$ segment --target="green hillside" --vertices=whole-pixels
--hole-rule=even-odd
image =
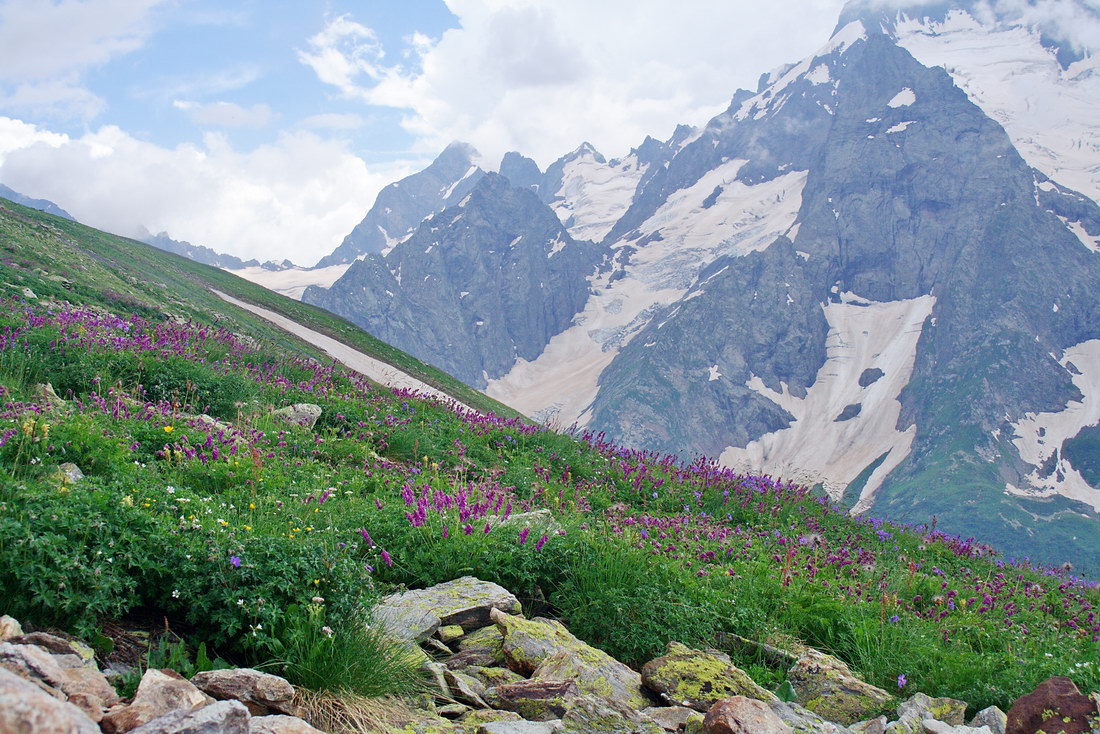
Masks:
[[[499,583],[519,594],[526,610],[561,618],[574,634],[636,667],[662,652],[668,641],[722,648],[761,685],[780,690],[787,672],[752,649],[725,645],[731,634],[781,645],[807,643],[841,657],[870,682],[904,698],[916,690],[1004,708],[1050,675],[1069,675],[1083,691],[1100,689],[1100,587],[1060,572],[1006,564],[990,548],[925,527],[901,527],[874,519],[855,519],[807,489],[769,477],[738,475],[702,457],[691,462],[617,446],[598,435],[561,435],[533,425],[336,318],[202,265],[6,203],[0,217],[0,613],[97,639],[104,657],[113,645],[100,631],[151,619],[184,635],[189,651],[242,664],[269,664],[302,685],[370,695],[408,690],[415,675],[402,651],[363,625],[377,596],[401,585],[420,587],[468,574]],[[212,287],[283,314],[396,364],[489,413],[472,413],[371,383],[210,293]],[[299,425],[275,412],[300,403],[321,408]]]

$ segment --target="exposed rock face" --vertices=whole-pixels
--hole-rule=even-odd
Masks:
[[[312,428],[320,417],[322,413],[321,407],[313,404],[301,403],[284,407],[274,411],[273,415],[289,422],[305,428]]]
[[[734,696],[715,703],[708,711],[705,717],[704,726],[706,734],[793,734],[792,729],[785,723],[763,702],[741,696]]]
[[[1006,734],[1034,734],[1041,729],[1047,732],[1062,732],[1066,734],[1086,734],[1093,731],[1093,722],[1099,714],[1095,703],[1087,696],[1083,695],[1068,677],[1054,676],[1041,683],[1035,690],[1014,702],[1007,715]]]
[[[857,678],[843,661],[815,650],[806,651],[790,669],[788,677],[797,695],[797,702],[809,710],[829,720],[846,725],[862,720],[869,714],[887,705],[893,698],[890,694]]]
[[[77,707],[53,697],[36,686],[7,670],[0,668],[0,734],[26,734],[30,732],[55,732],[59,734],[100,734],[100,730],[96,723]]]
[[[574,636],[559,622],[538,618],[528,620],[494,612],[492,618],[504,635],[503,650],[510,666],[517,671],[530,673],[534,679],[550,680],[573,679],[582,693],[597,695],[637,708],[645,707],[651,702],[643,689],[640,675],[602,651],[588,645]]]
[[[231,699],[243,702],[253,716],[262,716],[273,713],[294,714],[295,708],[292,702],[294,695],[294,688],[285,679],[252,669],[242,668],[208,671],[196,674],[190,681],[200,690],[216,699],[222,700]]]
[[[663,728],[655,722],[627,706],[593,696],[582,696],[574,701],[561,720],[561,731],[567,734],[663,734]]]
[[[211,703],[215,701],[177,673],[170,670],[149,669],[144,673],[132,703],[124,708],[108,713],[101,722],[101,727],[106,734],[121,734],[128,732],[165,714],[181,709],[186,710]],[[247,711],[242,705],[238,704],[244,712],[247,718]]]
[[[525,719],[535,721],[544,721],[561,718],[568,709],[572,701],[580,696],[576,682],[572,680],[559,681],[549,680],[525,680],[496,687],[497,707],[518,713]]]
[[[660,695],[667,703],[689,707],[704,713],[717,701],[736,695],[744,696],[767,702],[778,700],[775,695],[759,686],[743,671],[715,655],[689,648],[679,643],[672,642],[668,645],[666,655],[648,662],[642,669],[642,679],[646,687]]]
[[[384,597],[374,610],[375,618],[400,639],[422,641],[432,636],[441,625],[456,625],[473,629],[489,624],[491,610],[497,610],[506,614],[519,614],[521,604],[514,595],[497,585],[467,576],[426,589],[408,591]],[[493,633],[486,633],[474,639],[479,640]],[[467,649],[473,649],[473,641]]]

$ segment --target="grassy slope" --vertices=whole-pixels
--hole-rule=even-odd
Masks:
[[[234,275],[140,243],[0,199],[0,296],[19,296],[23,287],[29,287],[38,297],[56,297],[113,308],[128,307],[149,316],[162,308],[165,313],[222,325],[292,353],[322,356],[318,350],[254,315],[228,304],[211,292],[211,288],[281,314],[389,364],[475,408],[504,415],[518,415],[515,411],[471,388],[447,374],[379,340],[345,319],[313,306],[290,299]],[[66,278],[74,284],[70,291],[49,276]]]

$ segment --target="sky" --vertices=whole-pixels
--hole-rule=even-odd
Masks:
[[[724,109],[738,88],[755,89],[758,77],[781,64],[800,60],[827,42],[844,0],[474,0],[0,0],[0,182],[26,195],[53,201],[86,224],[127,236],[159,232],[241,257],[311,264],[334,249],[367,212],[381,187],[423,168],[452,140],[466,141],[481,151],[484,168],[494,169],[505,152],[516,149],[545,167],[586,140],[610,158],[624,155],[649,135],[665,140],[680,122],[699,126]]]

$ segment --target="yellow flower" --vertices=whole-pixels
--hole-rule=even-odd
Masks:
[[[243,528],[248,531],[249,531],[253,528],[249,525],[244,525]]]
[[[134,503],[133,502],[133,498],[129,495],[125,495],[120,502],[121,505],[128,507],[132,507]]]
[[[319,579],[314,579],[313,582],[314,585],[319,585],[320,581]]]
[[[255,503],[250,503],[249,505],[249,509],[255,509]]]
[[[163,427],[164,432],[167,433],[171,433],[174,429],[174,427],[170,425],[167,425]]]

